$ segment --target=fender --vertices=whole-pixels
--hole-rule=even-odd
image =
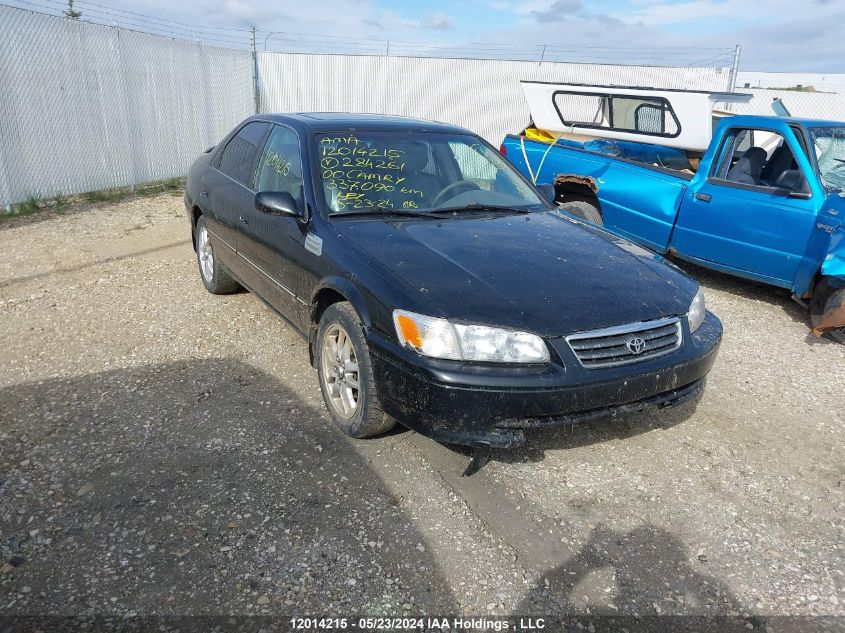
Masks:
[[[821,267],[821,272],[823,276],[837,279],[841,284],[845,284],[845,225],[840,225],[831,234],[829,246]]]
[[[345,297],[352,305],[361,319],[365,334],[373,327],[369,309],[363,295],[357,287],[350,279],[337,275],[333,275],[320,280],[310,298],[308,337],[309,356],[312,366],[314,366],[314,347],[316,340],[318,326],[316,315],[319,306],[317,298],[322,291],[327,289],[335,291]]]

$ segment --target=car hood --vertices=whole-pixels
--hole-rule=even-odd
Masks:
[[[686,314],[698,285],[680,272],[660,262],[654,254],[630,243],[552,212],[539,212],[526,215],[486,215],[473,213],[441,220],[425,219],[364,218],[339,220],[334,224],[340,233],[415,289],[438,313],[451,319],[519,329],[551,337],[578,331]]]

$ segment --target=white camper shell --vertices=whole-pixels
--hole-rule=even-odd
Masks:
[[[714,110],[716,103],[739,103],[749,101],[753,95],[738,93],[664,89],[617,86],[602,86],[531,81],[521,81],[534,126],[555,136],[579,140],[601,138],[657,144],[702,153],[708,148],[712,137]]]

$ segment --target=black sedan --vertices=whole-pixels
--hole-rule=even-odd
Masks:
[[[217,146],[206,151],[190,168],[185,202],[203,283],[211,293],[228,293],[243,287],[255,293],[306,336],[326,405],[336,425],[355,438],[385,433],[396,421],[441,441],[474,446],[479,458],[489,448],[524,444],[524,429],[551,426],[593,416],[676,404],[697,394],[714,361],[721,335],[721,323],[706,308],[697,283],[653,254],[560,212],[553,204],[554,192],[535,188],[490,145],[467,130],[450,125],[384,116],[314,113],[255,116],[243,122]]]

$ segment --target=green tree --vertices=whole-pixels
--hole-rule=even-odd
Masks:
[[[74,7],[74,0],[68,0],[68,9],[63,12],[65,16],[69,18],[78,20],[82,15],[81,11],[75,10]]]

